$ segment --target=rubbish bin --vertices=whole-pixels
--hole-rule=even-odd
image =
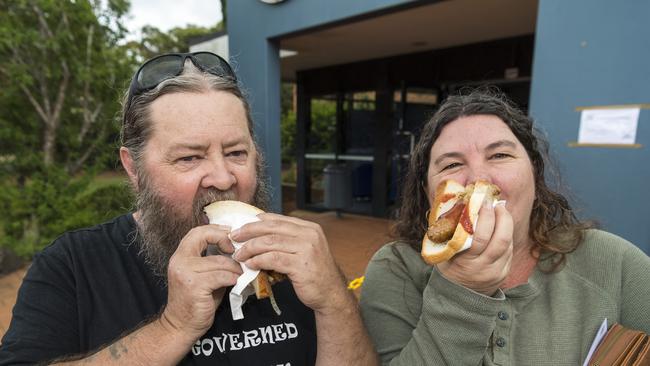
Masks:
[[[349,207],[352,201],[351,186],[351,177],[346,165],[339,163],[337,164],[330,164],[325,167],[323,171],[324,185],[324,206],[329,209],[335,209],[337,210]]]

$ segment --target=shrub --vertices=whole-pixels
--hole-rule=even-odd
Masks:
[[[42,249],[65,231],[97,224],[126,211],[130,206],[130,191],[123,183],[114,183],[93,188],[92,183],[93,175],[87,174],[77,177],[71,177],[63,169],[50,168],[45,170],[31,174],[29,178],[23,180],[14,178],[4,179],[0,184],[0,209],[3,213],[0,217],[0,245],[9,249],[24,258],[29,258],[36,252]]]
[[[87,191],[76,197],[73,207],[74,211],[70,213],[66,216],[65,226],[69,229],[91,226],[104,222],[114,217],[129,211],[132,207],[132,196],[129,188],[123,183],[117,183],[113,182]]]
[[[296,125],[296,116],[295,112],[289,112],[286,114],[282,114],[281,119],[281,159],[283,164],[287,164],[291,162],[295,162],[296,146],[295,147]]]

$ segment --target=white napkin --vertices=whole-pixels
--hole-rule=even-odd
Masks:
[[[462,247],[458,250],[458,254],[459,253],[470,248],[472,244],[473,239],[473,235],[469,235],[471,236],[468,236],[465,242]],[[505,200],[494,200],[493,204],[492,202],[492,207],[495,207],[500,204],[505,206],[506,202]],[[478,214],[472,223],[472,227],[475,228],[478,220]],[[480,201],[481,201],[485,200],[482,197]]]
[[[232,289],[229,295],[230,304],[233,320],[239,320],[245,318],[241,308],[247,298],[255,292],[251,283],[257,276],[260,270],[252,270],[243,263],[239,262],[243,272],[238,279],[236,284]],[[210,224],[229,225],[233,231],[248,223],[260,221],[256,216],[240,214],[232,214],[210,222]],[[235,253],[245,244],[230,240],[235,248]]]

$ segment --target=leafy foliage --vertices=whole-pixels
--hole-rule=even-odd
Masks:
[[[188,25],[185,27],[176,27],[164,32],[153,26],[144,26],[141,31],[142,35],[141,41],[133,41],[128,44],[140,56],[142,60],[148,59],[161,53],[174,52],[189,52],[189,42],[191,38],[207,35],[222,30],[222,23],[219,23],[214,26],[207,28],[194,25]]]
[[[295,143],[295,139],[297,131],[296,126],[296,112],[293,108],[292,102],[293,100],[293,84],[283,83],[281,86],[281,125],[280,129],[281,135],[281,159],[283,164],[287,164],[291,162],[295,162],[296,148]]]
[[[334,142],[336,127],[336,102],[331,100],[323,99],[311,99],[311,126],[308,135],[308,151],[314,153],[334,153]],[[281,155],[283,164],[289,164],[296,161],[296,139],[297,127],[296,112],[292,106],[292,84],[283,84],[281,96]]]
[[[287,83],[282,84],[281,97],[281,158],[283,167],[282,178],[283,184],[295,184],[297,179],[296,164],[296,143],[297,125],[296,112],[293,107],[293,85]],[[333,153],[336,128],[336,102],[328,99],[317,99],[315,98],[311,100],[311,124],[307,139],[307,150],[311,153]],[[312,170],[320,172],[324,167],[320,166]]]
[[[308,151],[322,153],[334,153],[334,143],[336,127],[336,101],[323,99],[312,99],[311,104],[311,127],[308,138]]]
[[[100,1],[17,0],[5,5],[0,14],[0,105],[8,112],[0,118],[1,156],[15,156],[14,168],[25,168],[16,173],[28,175],[38,160],[44,165],[62,165],[71,173],[77,173],[85,164],[99,162],[114,151],[109,141],[116,135],[117,127],[113,122],[119,107],[119,95],[129,77],[135,63],[126,48],[117,44],[125,35],[121,20],[128,8],[128,1],[108,0],[106,7],[100,6]]]
[[[65,231],[97,224],[126,211],[129,207],[131,199],[130,192],[124,184],[113,183],[93,189],[88,189],[91,177],[90,173],[79,177],[72,177],[62,168],[51,167],[44,171],[36,172],[22,185],[15,182],[5,181],[0,185],[0,209],[4,214],[1,222],[4,228],[0,236],[3,246],[8,247],[20,256],[28,258],[35,252],[43,248],[59,235]]]
[[[102,211],[92,212],[89,204],[80,205],[82,197],[88,197],[88,186],[95,172],[115,161],[117,128],[115,117],[119,109],[120,93],[127,84],[136,62],[133,53],[120,43],[126,34],[121,20],[130,7],[127,0],[92,1],[22,0],[10,1],[1,0],[0,5],[0,108],[3,112],[0,116],[0,206],[3,213],[0,217],[0,245],[11,248],[20,255],[29,256],[66,230],[84,225],[102,216]]]
[[[121,96],[138,64],[144,59],[159,53],[186,51],[189,37],[208,34],[219,29],[219,24],[212,28],[190,26],[162,32],[153,27],[144,27],[142,42],[126,42],[126,29],[122,23],[130,7],[130,0],[0,0],[0,138],[0,246],[11,249],[27,258],[67,230],[96,224],[129,209],[131,200],[129,190],[119,182],[94,187],[96,172],[117,167],[117,139],[119,132],[119,114]]]
[[[133,199],[130,188],[125,183],[112,183],[100,186],[93,189],[87,189],[76,196],[72,204],[74,209],[65,219],[63,225],[66,231],[73,228],[92,226],[107,220],[128,211],[132,208],[132,203]]]

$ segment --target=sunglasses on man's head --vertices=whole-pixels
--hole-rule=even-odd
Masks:
[[[207,72],[220,77],[228,78],[234,81],[237,80],[235,74],[229,64],[222,57],[210,52],[196,52],[192,53],[173,53],[161,55],[153,58],[145,62],[134,75],[129,91],[129,95],[127,101],[127,108],[131,106],[132,98],[154,88],[162,82],[179,75],[182,73],[186,59],[189,58],[195,66],[203,72]]]

